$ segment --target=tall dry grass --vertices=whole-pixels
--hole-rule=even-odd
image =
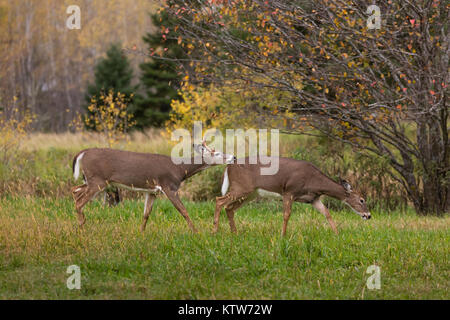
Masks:
[[[63,133],[32,133],[27,140],[22,143],[21,150],[28,152],[44,151],[52,149],[64,148],[64,149],[78,151],[85,148],[104,147],[108,147],[108,142],[102,134],[94,132],[67,132]],[[155,153],[170,154],[171,146],[170,142],[165,131],[157,129],[150,129],[143,131],[134,131],[128,135],[129,141],[125,141],[118,143],[117,148],[131,151]]]
[[[60,197],[69,196],[69,191],[75,184],[72,175],[72,162],[74,155],[82,149],[96,147],[107,147],[108,143],[102,134],[91,132],[83,132],[73,133],[67,132],[58,134],[52,133],[33,133],[21,142],[17,158],[21,160],[8,165],[0,164],[0,196],[14,195],[12,196],[30,195]],[[350,181],[356,190],[360,190],[369,200],[369,206],[389,211],[399,209],[406,210],[408,203],[405,193],[399,184],[393,180],[387,172],[387,164],[382,161],[371,158],[359,153],[351,148],[323,138],[319,139],[314,137],[281,135],[280,140],[280,155],[297,159],[310,161],[320,168],[324,173],[335,179],[341,177]],[[120,149],[138,152],[156,153],[170,155],[171,149],[176,142],[170,141],[170,135],[163,129],[150,129],[142,132],[138,131],[130,133],[128,137],[115,147]],[[184,182],[180,191],[183,197],[197,201],[213,199],[220,194],[220,187],[224,165],[203,171]],[[327,205],[334,209],[342,209],[341,203],[332,199],[327,199]],[[136,196],[125,192],[126,196]]]

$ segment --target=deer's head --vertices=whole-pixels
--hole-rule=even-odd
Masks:
[[[202,155],[202,157],[203,161],[209,164],[217,164],[232,163],[236,161],[236,157],[233,155],[223,153],[219,151],[217,151],[213,148],[209,148],[206,144],[206,141],[203,141],[201,145],[197,144],[198,145],[194,144],[194,150],[198,153]]]
[[[348,182],[342,179],[341,184],[344,188],[346,193],[346,196],[343,201],[352,208],[354,212],[355,212],[359,215],[364,219],[366,220],[371,218],[371,215],[366,205],[365,199],[361,196],[358,192],[354,191]]]

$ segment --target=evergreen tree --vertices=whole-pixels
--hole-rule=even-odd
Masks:
[[[132,97],[130,96],[137,90],[137,86],[133,86],[131,83],[133,76],[133,71],[128,59],[122,52],[119,44],[112,44],[107,52],[107,56],[98,62],[95,67],[95,83],[88,85],[85,108],[87,113],[92,114],[87,108],[93,104],[92,100],[95,99],[97,104],[103,103],[101,97],[108,95],[109,90],[113,90],[114,94],[117,95],[117,93],[125,94],[126,99],[129,103],[130,111],[133,111],[133,100],[137,98],[136,96]],[[87,126],[91,129],[96,129],[92,126]]]
[[[177,65],[172,61],[154,58],[147,62],[140,65],[141,71],[141,82],[146,94],[145,98],[141,97],[137,100],[134,112],[136,120],[139,126],[161,126],[169,117],[169,113],[171,109],[171,101],[180,99],[178,92],[180,77],[177,73]],[[158,51],[162,52],[161,57],[166,58],[179,58],[183,57],[183,51],[181,47],[178,43],[176,33],[173,28],[177,25],[175,20],[169,18],[165,12],[151,14],[152,21],[157,30],[153,33],[148,33],[144,38],[144,42],[149,46],[150,52]],[[158,53],[154,55],[159,57]]]

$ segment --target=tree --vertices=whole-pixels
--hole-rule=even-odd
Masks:
[[[153,25],[157,27],[156,31],[148,34],[144,37],[144,41],[149,47],[152,57],[157,56],[157,59],[153,59],[140,65],[142,73],[141,79],[141,83],[145,89],[146,96],[138,101],[134,111],[137,123],[141,127],[150,125],[157,126],[161,126],[169,117],[170,107],[172,100],[180,100],[178,92],[180,81],[180,73],[177,69],[177,65],[171,59],[180,58],[184,56],[183,51],[176,37],[167,38],[167,35],[175,25],[175,21],[169,18],[166,12],[161,12],[151,15]]]
[[[366,13],[368,6],[366,1],[330,0],[305,1],[211,0],[205,2],[177,0],[166,4],[168,15],[178,19],[178,30],[189,58],[195,66],[195,71],[189,74],[190,81],[208,81],[222,84],[231,81],[248,90],[264,88],[286,92],[290,97],[289,102],[276,108],[290,111],[290,125],[284,130],[294,133],[303,132],[303,128],[310,127],[337,140],[344,142],[371,153],[373,157],[387,159],[392,177],[403,185],[417,212],[441,214],[450,209],[450,156],[448,132],[449,32],[448,24],[449,14],[444,1],[420,0],[413,3],[396,0],[379,3],[383,19],[381,29],[369,29],[367,22],[372,12]]]
[[[85,108],[89,116],[94,116],[93,109],[98,110],[101,106],[106,104],[105,97],[108,96],[109,91],[114,92],[114,96],[111,100],[115,100],[120,94],[127,101],[129,105],[133,105],[133,93],[137,90],[137,86],[133,86],[131,83],[133,76],[133,71],[127,57],[123,55],[120,46],[114,43],[107,52],[106,57],[100,60],[95,67],[95,84],[89,84],[86,97],[87,104]],[[95,122],[90,122],[85,125],[91,129],[98,129]]]
[[[80,0],[75,3],[81,7],[81,30],[69,30],[66,26],[68,2],[57,0],[24,0],[20,1],[8,0],[0,0],[0,100],[11,101],[15,95],[20,106],[31,111],[37,115],[32,128],[42,131],[65,131],[71,121],[83,108],[86,87],[88,81],[93,81],[93,69],[95,64],[104,54],[112,42],[121,42],[124,47],[142,47],[143,43],[141,31],[152,27],[147,13],[155,11],[158,6],[155,2],[146,0],[109,0],[106,7],[103,1]],[[130,63],[134,70],[146,59],[142,55],[129,55]]]

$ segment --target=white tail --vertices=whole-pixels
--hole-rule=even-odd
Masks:
[[[80,162],[84,155],[84,153],[82,153],[77,157],[76,162],[74,168],[74,179],[77,180],[78,180],[80,173]]]
[[[222,186],[221,191],[223,197],[227,192],[229,187],[229,186],[228,169],[229,168],[226,168],[224,173],[224,177]]]

